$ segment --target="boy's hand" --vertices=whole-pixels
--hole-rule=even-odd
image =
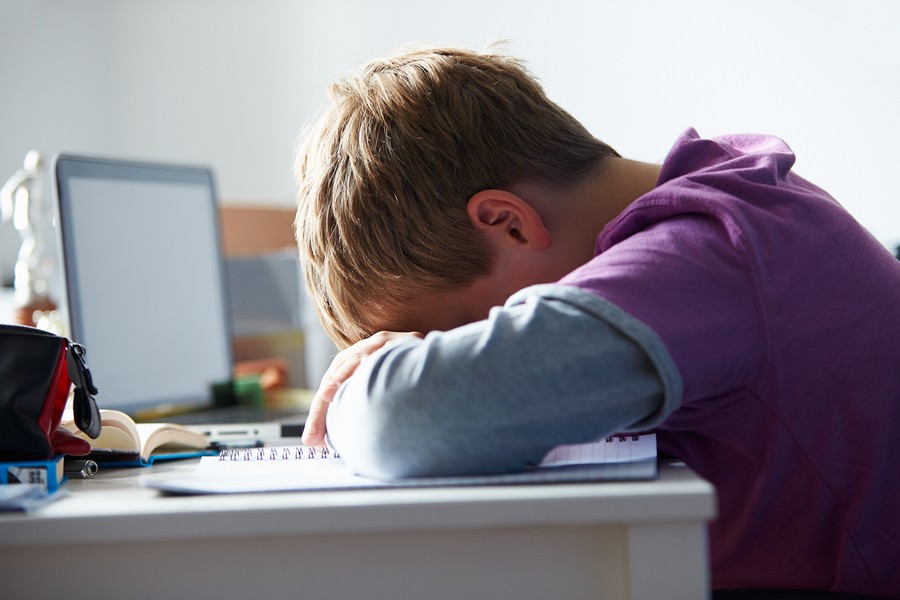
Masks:
[[[407,337],[423,337],[421,333],[415,332],[391,332],[381,331],[346,348],[337,354],[323,377],[319,387],[312,401],[302,436],[302,442],[309,446],[325,446],[326,418],[328,409],[338,389],[343,382],[350,378],[363,359],[377,351],[390,342]]]

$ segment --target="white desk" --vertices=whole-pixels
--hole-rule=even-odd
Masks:
[[[105,470],[93,479],[69,481],[67,496],[31,514],[0,514],[0,596],[12,599],[65,597],[106,598],[225,598],[394,599],[577,599],[581,598],[698,599],[709,596],[706,524],[715,514],[714,488],[681,465],[664,464],[658,481],[617,483],[296,493],[231,496],[165,497],[139,485],[140,480],[191,471],[194,461],[182,461],[151,469]]]

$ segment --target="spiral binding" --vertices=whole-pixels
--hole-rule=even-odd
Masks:
[[[218,456],[218,461],[274,461],[297,460],[328,459],[340,459],[340,454],[335,450],[324,446],[320,448],[299,446],[288,446],[282,447],[238,448],[222,449]],[[605,442],[610,443],[632,441],[637,442],[641,435],[633,434],[616,434],[606,438]]]
[[[234,448],[221,450],[218,456],[218,461],[272,461],[295,460],[328,459],[340,459],[340,454],[335,450],[325,447],[320,448],[296,446],[294,447],[286,447]]]

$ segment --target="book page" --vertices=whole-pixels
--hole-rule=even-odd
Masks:
[[[67,409],[63,415],[60,425],[78,437],[89,442],[93,449],[117,450],[138,453],[140,449],[140,438],[133,420],[124,413],[115,410],[105,409],[100,409],[102,427],[100,435],[95,439],[91,439],[75,425],[72,409]]]
[[[137,423],[136,428],[141,440],[141,454],[145,460],[155,452],[159,451],[191,449],[203,449],[209,447],[209,441],[204,435],[177,424],[165,423]]]

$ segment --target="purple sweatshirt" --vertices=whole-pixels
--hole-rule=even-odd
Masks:
[[[595,259],[561,280],[609,300],[656,331],[683,377],[683,403],[657,430],[661,450],[676,455],[717,487],[720,516],[709,529],[714,587],[801,587],[900,597],[900,319],[900,263],[827,194],[791,172],[795,158],[788,145],[775,137],[746,135],[704,140],[690,129],[679,138],[663,164],[657,188],[636,201],[599,234]]]

